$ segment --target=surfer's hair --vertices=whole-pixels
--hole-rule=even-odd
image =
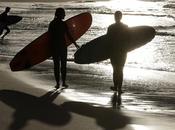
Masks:
[[[115,19],[117,20],[121,20],[122,16],[122,12],[120,11],[116,11],[114,15],[115,15]]]
[[[57,8],[55,12],[55,16],[57,17],[61,16],[65,14],[65,10],[62,8]]]
[[[11,8],[10,7],[6,7],[5,10],[5,11],[9,12]]]

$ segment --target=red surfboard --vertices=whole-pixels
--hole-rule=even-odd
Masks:
[[[10,67],[12,71],[18,71],[30,68],[31,67],[46,60],[47,59],[51,56],[50,41],[49,37],[48,32],[46,32],[40,36],[25,47],[15,55],[15,56],[10,63]],[[91,25],[92,21],[92,17],[90,13],[86,12],[85,12],[70,18],[71,19],[66,20],[66,23],[69,29],[70,33],[72,37],[75,41],[81,37],[89,28]],[[69,46],[71,43],[67,36],[65,34],[66,41],[66,45]]]

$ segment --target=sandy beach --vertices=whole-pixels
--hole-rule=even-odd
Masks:
[[[23,71],[21,72],[11,72],[8,65],[8,61],[0,64],[0,115],[0,130],[35,130],[39,129],[46,130],[70,130],[74,129],[79,130],[174,130],[175,126],[174,121],[175,117],[173,115],[134,111],[125,109],[123,108],[115,110],[109,107],[100,106],[94,103],[83,102],[72,100],[71,101],[69,97],[70,93],[69,89],[64,91],[60,94],[59,92],[54,90],[52,86],[49,86],[42,81],[37,79],[32,78],[32,73]],[[69,83],[71,87],[71,83],[69,82]]]

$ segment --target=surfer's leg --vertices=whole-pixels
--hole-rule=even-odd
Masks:
[[[113,78],[114,86],[113,91],[115,91],[116,92],[117,90],[117,102],[119,106],[120,106],[122,102],[121,99],[122,90],[123,76],[123,67],[121,66],[115,65],[117,66],[113,65]]]
[[[117,102],[118,106],[120,106],[122,101],[121,102],[121,98],[122,88],[121,90],[123,79],[123,68],[121,68],[118,66],[116,65],[118,64],[112,64],[113,68],[113,79],[114,87],[112,87],[110,88],[114,91],[114,95],[112,97],[111,102],[112,100],[112,105],[115,109],[116,105]]]
[[[66,80],[66,71],[67,73],[66,64],[67,64],[66,61],[62,61],[61,64],[61,75],[63,84],[65,84]]]
[[[2,35],[3,31],[3,29],[0,29],[0,35]]]
[[[113,70],[113,79],[114,87],[112,87],[110,88],[114,91],[118,91],[119,78],[120,76],[119,77],[120,73],[119,75],[120,69],[117,58],[111,58],[111,60],[110,58]]]
[[[118,91],[118,96],[117,101],[118,105],[121,105],[121,101],[122,103],[121,98],[122,91],[123,75],[123,68],[126,60],[127,54],[128,53],[120,53],[116,58],[115,56],[111,58],[111,62],[113,69],[113,77],[114,87],[114,91],[118,90],[116,91]]]
[[[61,70],[62,82],[62,86],[67,87],[69,86],[66,84],[66,80],[67,68],[67,48],[63,53],[61,57]]]
[[[1,38],[4,39],[5,36],[9,33],[10,33],[10,29],[6,26],[4,29],[8,30],[6,32]]]
[[[56,82],[56,86],[54,87],[59,88],[60,72],[60,62],[59,57],[53,57],[54,67],[54,74]]]
[[[0,35],[2,35],[4,28],[4,24],[0,22]]]
[[[117,85],[118,89],[118,101],[117,101],[119,106],[120,104],[121,106],[122,101],[121,97],[122,91],[123,75],[123,69],[126,61],[127,55],[127,53],[121,53],[120,61],[119,65],[117,69],[117,72],[115,73],[118,73],[117,79],[118,83],[118,87]]]
[[[113,68],[113,81],[114,85],[113,89],[112,87],[113,91],[117,91],[118,89],[118,83],[117,79],[118,75],[117,77],[118,74],[116,69],[114,65]]]
[[[123,67],[120,67],[118,68],[116,74],[117,72],[115,79],[117,83],[118,96],[118,100],[117,101],[118,105],[121,105],[121,96],[122,90],[123,76]]]

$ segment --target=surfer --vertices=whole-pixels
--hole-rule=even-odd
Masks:
[[[52,56],[54,64],[54,74],[56,82],[56,84],[55,88],[57,88],[58,89],[60,85],[60,71],[61,69],[62,86],[66,88],[69,86],[66,83],[67,64],[67,46],[65,40],[65,34],[67,34],[69,38],[76,47],[79,48],[79,47],[73,39],[70,34],[68,28],[66,24],[63,20],[65,17],[65,10],[62,8],[57,8],[55,12],[55,16],[53,20],[50,22],[48,30],[49,33],[51,38]]]
[[[113,69],[113,80],[114,86],[110,88],[114,91],[118,91],[118,95],[117,100],[119,106],[121,103],[121,97],[122,89],[121,91],[123,79],[123,67],[124,67],[127,56],[127,52],[124,48],[124,44],[122,45],[115,42],[119,42],[124,43],[124,39],[126,39],[126,37],[122,37],[122,34],[126,33],[128,26],[124,24],[121,22],[122,16],[122,12],[120,11],[116,11],[114,15],[115,21],[115,23],[109,26],[107,32],[107,36],[110,40],[110,45],[112,45],[111,50],[110,59]]]
[[[0,14],[0,35],[2,35],[4,28],[6,31],[6,32],[1,38],[1,39],[5,39],[4,38],[8,33],[10,33],[10,30],[7,25],[7,19],[8,13],[9,13],[11,8],[10,7],[6,7],[4,12]]]

